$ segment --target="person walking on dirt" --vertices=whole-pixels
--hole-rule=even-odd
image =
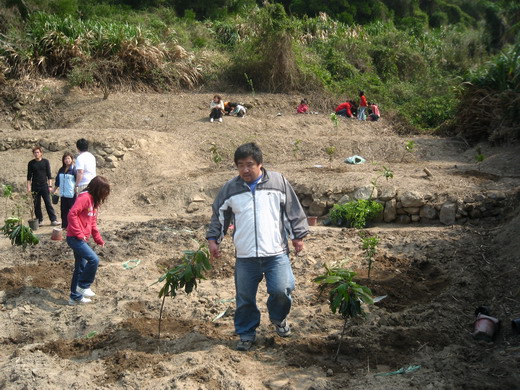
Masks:
[[[308,233],[307,219],[300,203],[292,187],[280,173],[264,170],[261,149],[254,143],[247,143],[237,148],[234,155],[234,161],[238,169],[238,175],[226,183],[220,190],[213,204],[213,213],[206,236],[212,258],[220,258],[219,245],[231,223],[234,224],[233,240],[236,248],[235,281],[236,294],[235,331],[240,337],[236,350],[248,351],[256,340],[256,329],[260,323],[260,314],[256,301],[258,285],[265,275],[268,295],[267,306],[270,319],[278,335],[286,338],[291,332],[287,319],[292,303],[291,293],[296,286],[289,257],[288,235],[292,241],[296,253],[300,252],[304,247],[303,239]]]
[[[106,245],[105,244],[97,228],[97,213],[99,208],[105,201],[110,193],[110,186],[106,178],[99,176],[95,176],[89,183],[85,191],[78,195],[77,199],[68,215],[67,243],[74,253],[75,263],[71,284],[71,290],[69,302],[70,305],[83,304],[92,302],[90,298],[96,295],[90,288],[95,279],[96,274],[99,262],[99,258],[92,248],[87,244],[91,234],[96,244],[102,246]]]
[[[85,189],[89,183],[96,175],[96,160],[94,156],[88,151],[89,147],[89,143],[86,139],[80,138],[76,143],[77,148],[80,153],[76,159],[76,171],[77,169],[76,183],[77,193],[79,193]]]
[[[215,118],[216,119],[220,122],[222,122],[222,117],[224,110],[224,103],[220,95],[215,95],[211,103],[210,104],[210,122],[214,122]]]
[[[55,182],[55,188],[54,192],[58,193],[61,201],[60,204],[62,224],[62,228],[66,229],[68,225],[68,214],[76,199],[76,194],[75,190],[77,173],[76,168],[74,165],[74,159],[72,153],[66,151],[62,158],[62,166],[59,170]]]
[[[52,226],[56,226],[59,225],[50,197],[50,193],[52,189],[52,180],[51,169],[49,161],[43,158],[43,152],[41,146],[36,146],[31,150],[35,158],[28,163],[27,178],[27,192],[32,194],[34,206],[35,215],[39,222],[40,226],[43,224],[43,215],[41,207],[41,199],[43,198],[46,210]]]
[[[359,94],[360,99],[357,116],[358,120],[366,121],[366,116],[365,112],[367,108],[368,104],[367,105],[367,100],[365,96],[363,91],[360,91]]]

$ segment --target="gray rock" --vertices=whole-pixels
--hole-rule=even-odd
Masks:
[[[414,222],[419,222],[421,218],[420,217],[419,215],[411,215],[411,221]]]
[[[186,209],[187,214],[188,213],[192,213],[199,210],[200,208],[200,204],[196,202],[191,202]]]
[[[418,215],[420,211],[420,207],[404,207],[403,209],[407,214],[412,215]]]
[[[95,149],[93,152],[93,154],[97,154],[101,156],[102,157],[108,156],[107,155],[107,154],[103,149],[99,148],[100,149]]]
[[[104,160],[107,162],[113,162],[117,160],[116,157],[115,157],[112,155],[108,155],[104,157]]]
[[[385,201],[389,201],[391,199],[396,197],[397,192],[395,187],[386,186],[381,188],[379,194],[378,198],[381,200]]]
[[[308,207],[313,203],[313,199],[309,197],[305,197],[302,201],[301,203],[303,205],[301,206]]]
[[[123,151],[119,150],[115,150],[113,153],[114,156],[118,158],[122,158],[125,154]]]
[[[405,207],[420,207],[424,205],[425,204],[425,200],[421,194],[415,191],[407,191],[401,194],[400,195],[400,200],[404,208]]]
[[[475,219],[480,218],[482,214],[480,210],[475,208],[476,209],[472,209],[469,213],[470,218]]]
[[[411,220],[410,216],[406,215],[399,215],[397,218],[397,223],[402,224],[408,224],[412,221]]]
[[[447,202],[442,205],[439,216],[440,222],[446,225],[452,225],[455,223],[456,217],[456,212],[457,208],[455,203],[451,202]]]
[[[309,215],[316,216],[318,217],[324,215],[326,212],[327,203],[323,201],[319,200],[315,201],[310,205],[309,210]]]
[[[109,147],[105,147],[104,150],[107,154],[112,154],[114,152],[113,148]]]
[[[432,219],[438,218],[437,217],[437,211],[435,207],[431,205],[427,204],[428,205],[424,205],[421,209],[419,215],[421,218]]]
[[[395,199],[392,199],[386,202],[385,201],[385,205],[383,215],[383,220],[386,222],[393,222],[396,218],[397,214],[396,201]]]
[[[371,194],[372,194],[372,186],[363,186],[365,187],[360,187],[355,190],[352,194],[352,198],[356,200],[362,199],[367,200],[369,199]],[[377,198],[377,189],[374,189],[373,196],[371,197],[376,198]]]
[[[337,203],[341,205],[346,203],[352,200],[350,196],[346,194],[342,196]]]
[[[407,212],[402,208],[397,207],[397,214],[400,215],[407,215]]]

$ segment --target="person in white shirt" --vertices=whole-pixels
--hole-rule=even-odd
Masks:
[[[224,110],[224,103],[220,95],[215,95],[211,103],[210,104],[210,122],[212,122],[216,119],[220,122],[222,122],[222,117]]]
[[[82,138],[77,141],[76,144],[77,148],[80,153],[76,159],[76,166],[77,172],[76,183],[77,191],[78,193],[85,189],[90,182],[96,175],[96,160],[93,154],[88,152],[89,144],[87,140]]]

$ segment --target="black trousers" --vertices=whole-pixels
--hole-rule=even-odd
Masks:
[[[70,210],[74,204],[76,199],[76,195],[72,198],[62,197],[59,199],[61,200],[60,204],[61,214],[62,224],[61,224],[63,229],[66,229],[68,226],[68,214]]]
[[[32,189],[34,202],[35,214],[36,218],[41,222],[43,221],[43,216],[41,206],[41,199],[43,199],[47,213],[49,217],[50,221],[56,221],[57,219],[54,209],[51,202],[50,193],[48,187],[40,188]]]
[[[214,108],[211,110],[210,117],[210,118],[217,119],[221,118],[222,116],[222,111],[220,109]]]

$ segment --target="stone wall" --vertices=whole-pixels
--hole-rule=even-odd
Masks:
[[[121,160],[123,160],[126,152],[138,146],[138,141],[133,139],[110,139],[103,141],[91,141],[89,150],[96,158],[98,168],[116,168]],[[45,139],[29,138],[18,138],[8,137],[0,141],[0,152],[3,151],[21,149],[30,149],[36,145],[41,146],[45,151],[54,152],[64,152],[69,151],[76,155],[77,150],[75,144],[75,140],[62,142],[50,141]]]
[[[378,221],[383,222],[405,224],[421,222],[430,222],[439,221],[446,225],[452,225],[456,223],[465,223],[472,220],[476,222],[482,218],[495,218],[505,213],[508,197],[515,195],[497,191],[481,193],[463,197],[455,197],[449,194],[439,194],[421,193],[416,191],[400,190],[394,187],[385,187],[372,191],[372,186],[360,187],[346,193],[340,190],[328,190],[324,193],[319,193],[316,189],[301,185],[295,185],[295,190],[308,216],[324,216],[334,204],[343,204],[352,200],[372,198],[384,206],[384,210]]]

